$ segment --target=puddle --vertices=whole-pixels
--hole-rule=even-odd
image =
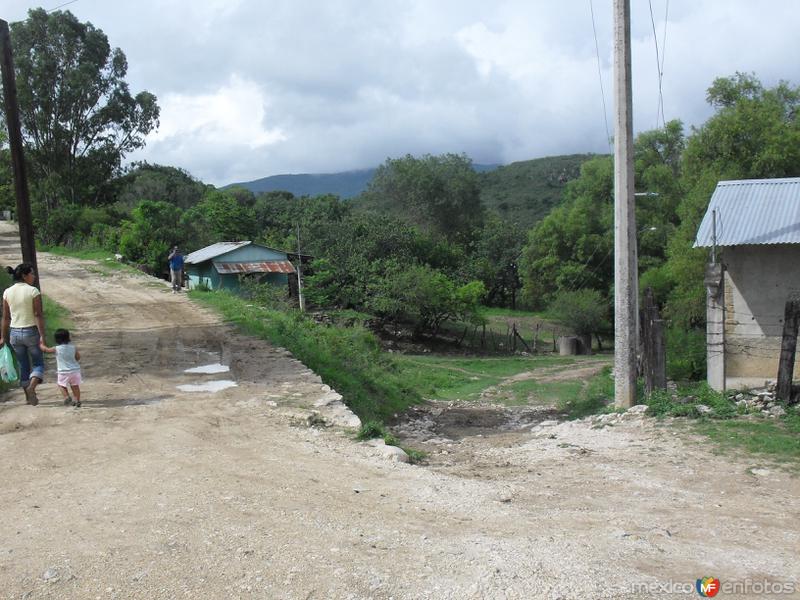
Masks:
[[[230,367],[219,363],[215,363],[207,365],[186,369],[185,368],[184,373],[193,374],[214,374],[226,372],[230,372]]]
[[[532,425],[545,420],[559,418],[559,413],[553,407],[519,407],[439,405],[431,404],[412,407],[391,430],[402,438],[412,438],[423,440],[434,438],[446,438],[452,440],[460,440],[468,437],[504,434],[517,431],[522,432],[528,430]]]
[[[232,387],[236,387],[237,385],[236,381],[226,380],[215,380],[200,384],[186,384],[175,386],[180,390],[184,392],[217,392]]]

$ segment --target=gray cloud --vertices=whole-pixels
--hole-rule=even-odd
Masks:
[[[113,45],[121,47],[128,57],[131,89],[153,91],[162,105],[162,128],[136,157],[181,167],[208,183],[220,184],[287,172],[325,172],[379,165],[387,156],[464,151],[479,162],[508,162],[559,153],[608,151],[589,6],[585,0],[562,2],[519,0],[478,1],[376,0],[274,0],[266,4],[255,0],[129,1],[80,0],[66,8],[105,31]],[[800,4],[794,0],[705,2],[696,0],[670,0],[667,25],[663,93],[666,116],[699,126],[712,112],[705,102],[705,91],[715,77],[753,71],[769,86],[781,79],[800,84],[800,41],[794,30],[800,16]],[[657,123],[658,81],[649,3],[633,2],[634,120],[637,130],[652,129]],[[609,0],[593,0],[608,118],[612,127],[612,14]],[[652,0],[659,44],[663,35],[667,0]],[[6,0],[7,20],[23,19],[29,2]]]

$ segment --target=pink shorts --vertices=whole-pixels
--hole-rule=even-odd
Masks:
[[[59,372],[57,375],[57,384],[61,387],[78,386],[82,383],[81,372],[79,371],[71,371],[69,372]]]

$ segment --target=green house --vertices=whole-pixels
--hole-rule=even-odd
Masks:
[[[235,290],[239,288],[240,279],[244,277],[253,278],[259,282],[268,283],[278,286],[288,286],[290,290],[296,289],[296,271],[290,259],[298,256],[248,241],[239,242],[219,242],[193,252],[185,257],[185,267],[189,289],[193,289],[202,284],[214,290],[221,289]]]

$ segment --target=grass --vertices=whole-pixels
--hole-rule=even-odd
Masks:
[[[558,408],[564,413],[567,419],[576,419],[612,410],[614,395],[614,381],[611,375],[611,367],[607,366],[602,369],[600,373],[590,379],[577,395],[558,404]]]
[[[298,312],[283,312],[266,309],[229,292],[212,292],[190,291],[189,297],[216,310],[245,333],[267,340],[290,351],[294,356],[321,377],[323,381],[342,394],[344,401],[363,422],[374,421],[381,423],[422,400],[418,392],[405,382],[392,355],[382,352],[375,336],[362,327],[341,327],[320,325]]]
[[[55,341],[53,335],[57,329],[68,329],[72,328],[72,323],[69,317],[70,314],[68,310],[47,296],[43,295],[43,309],[46,328],[46,342],[48,346],[55,346]]]
[[[744,450],[750,453],[764,455],[779,461],[800,462],[800,414],[790,414],[781,418],[767,418],[756,416],[726,420],[717,420],[705,419],[694,424],[694,430],[708,437],[724,451]]]
[[[523,372],[551,366],[568,366],[576,361],[570,357],[554,357],[546,356],[494,358],[456,358],[426,355],[398,355],[396,359],[399,372],[410,387],[416,390],[422,397],[440,400],[475,399],[487,388],[497,384],[507,377]]]
[[[513,318],[521,318],[536,319],[540,320],[544,319],[544,312],[537,312],[496,307],[486,307],[481,310],[481,316],[488,318],[496,317]]]
[[[786,416],[778,418],[767,417],[760,413],[747,415],[744,408],[737,407],[727,395],[715,391],[703,382],[680,386],[676,392],[656,391],[646,402],[650,407],[648,414],[660,416],[688,417],[693,419],[690,425],[693,431],[709,438],[722,451],[741,451],[766,456],[779,461],[800,461],[800,416],[795,409],[790,409]],[[714,412],[703,414],[697,409],[700,404],[710,407]]]
[[[563,381],[541,382],[533,380],[518,381],[504,388],[510,393],[504,398],[499,398],[505,405],[527,405],[531,404],[556,405],[578,398],[584,387],[583,382],[576,380]]]

